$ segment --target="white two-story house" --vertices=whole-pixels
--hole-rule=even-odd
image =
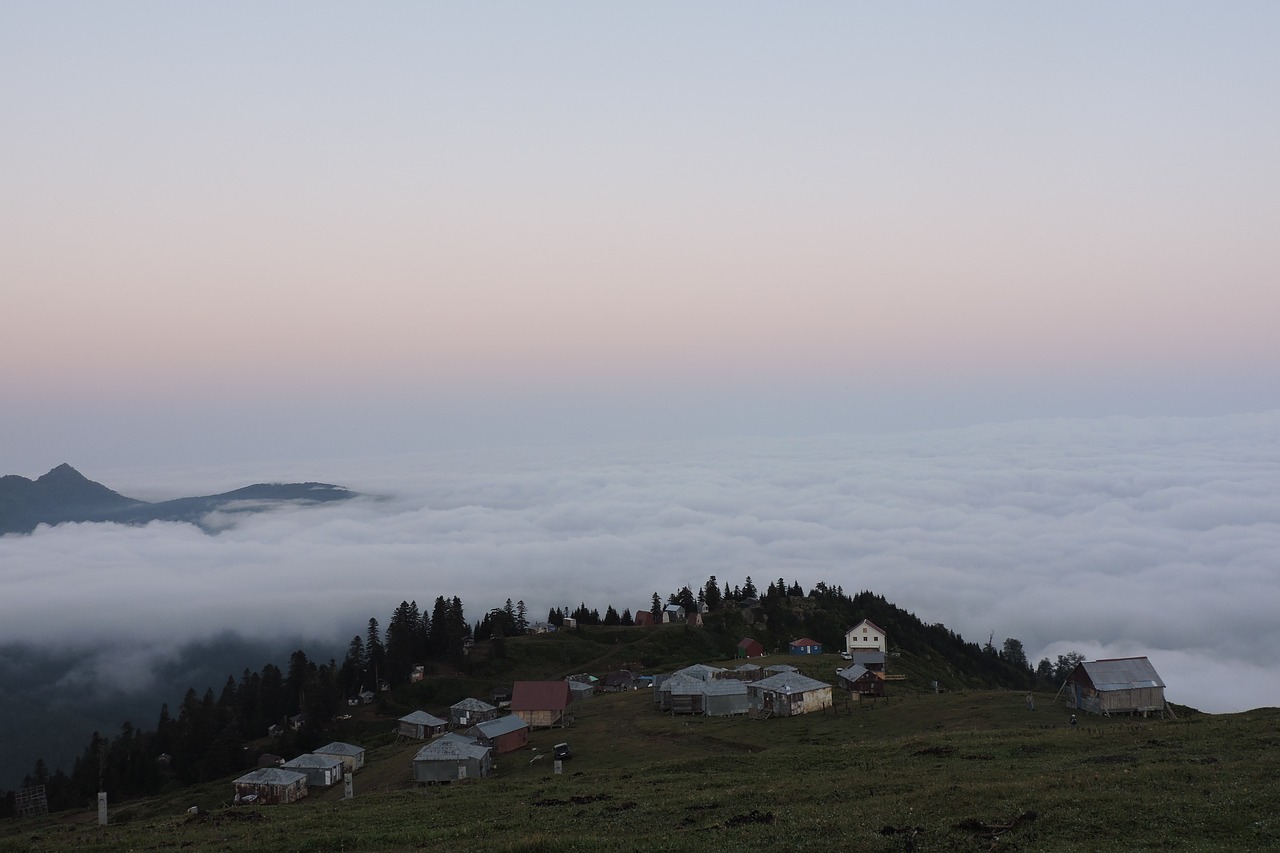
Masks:
[[[868,620],[864,619],[846,632],[846,651],[850,653],[862,651],[872,651],[887,652],[887,636],[883,630]]]

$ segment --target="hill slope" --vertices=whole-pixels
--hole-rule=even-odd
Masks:
[[[1273,709],[1226,717],[1189,714],[1176,721],[1088,718],[1078,731],[1068,726],[1069,712],[1043,694],[1036,712],[1027,712],[1021,695],[998,691],[914,694],[822,714],[772,720],[673,717],[655,712],[644,691],[599,697],[579,704],[574,727],[533,733],[531,748],[499,757],[493,777],[440,786],[414,787],[409,765],[420,742],[385,742],[371,750],[366,768],[355,775],[355,800],[340,801],[332,789],[289,806],[229,808],[230,778],[179,793],[113,807],[113,823],[104,829],[94,823],[93,811],[0,823],[0,849],[105,851],[177,848],[239,850],[401,850],[593,851],[597,849],[695,851],[858,849],[869,851],[1275,849],[1280,837],[1272,806],[1280,792],[1275,730],[1280,714]],[[556,776],[547,759],[534,760],[559,740],[571,741],[575,755]]]

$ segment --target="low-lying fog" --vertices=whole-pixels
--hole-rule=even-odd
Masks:
[[[460,596],[471,621],[508,599],[526,601],[531,616],[541,619],[551,606],[641,609],[685,584],[785,580],[873,590],[930,622],[942,622],[972,641],[1018,637],[1032,661],[1075,649],[1090,657],[1148,654],[1168,684],[1169,699],[1218,713],[1280,703],[1280,562],[1280,412],[1217,418],[1035,421],[893,436],[846,436],[640,444],[578,451],[516,450],[326,462],[307,469],[207,473],[81,471],[130,497],[153,498],[208,493],[262,479],[324,480],[376,496],[341,505],[235,517],[215,536],[186,524],[156,523],[143,527],[73,524],[0,539],[0,643],[26,642],[48,649],[89,649],[65,678],[102,694],[146,690],[179,644],[232,632],[257,641],[302,636],[339,648],[376,616],[383,626],[400,600],[414,599],[426,610],[437,595]]]

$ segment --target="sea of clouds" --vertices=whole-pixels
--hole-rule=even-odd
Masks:
[[[727,439],[550,449],[511,449],[327,461],[268,472],[246,470],[82,472],[125,494],[150,499],[219,491],[263,479],[329,480],[370,495],[350,503],[208,519],[220,531],[211,535],[187,524],[70,524],[0,539],[0,641],[91,649],[68,677],[112,691],[142,690],[177,645],[230,631],[256,638],[313,637],[332,646],[363,632],[370,616],[384,624],[401,599],[429,609],[436,596],[460,596],[472,622],[507,599],[525,600],[534,619],[553,606],[646,609],[653,594],[702,585],[710,574],[735,586],[749,576],[761,587],[774,578],[874,590],[929,622],[941,622],[974,642],[1020,638],[1032,662],[1075,649],[1091,658],[1145,654],[1167,681],[1169,699],[1218,713],[1280,703],[1280,464],[1280,412],[1226,417],[1030,421],[910,434]]]

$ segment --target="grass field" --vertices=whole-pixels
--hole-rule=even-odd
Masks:
[[[64,814],[0,824],[0,850],[101,851],[190,849],[235,851],[428,850],[582,851],[599,850],[737,851],[747,849],[907,851],[948,850],[1280,850],[1280,709],[1225,716],[1182,714],[1178,720],[1086,717],[1077,731],[1067,725],[1071,712],[1038,694],[1036,712],[1026,710],[1022,693],[991,691],[933,693],[905,690],[883,702],[841,704],[830,712],[786,719],[674,717],[654,711],[648,691],[602,696],[576,705],[576,722],[570,729],[535,732],[530,749],[498,757],[496,773],[485,779],[422,787],[410,784],[410,762],[421,743],[398,743],[384,737],[355,778],[356,799],[342,801],[340,786],[288,806],[228,808],[230,780],[114,807],[111,825],[99,828],[95,813]],[[575,755],[557,776],[545,754],[559,740],[571,741]],[[827,667],[826,657],[807,666]]]

